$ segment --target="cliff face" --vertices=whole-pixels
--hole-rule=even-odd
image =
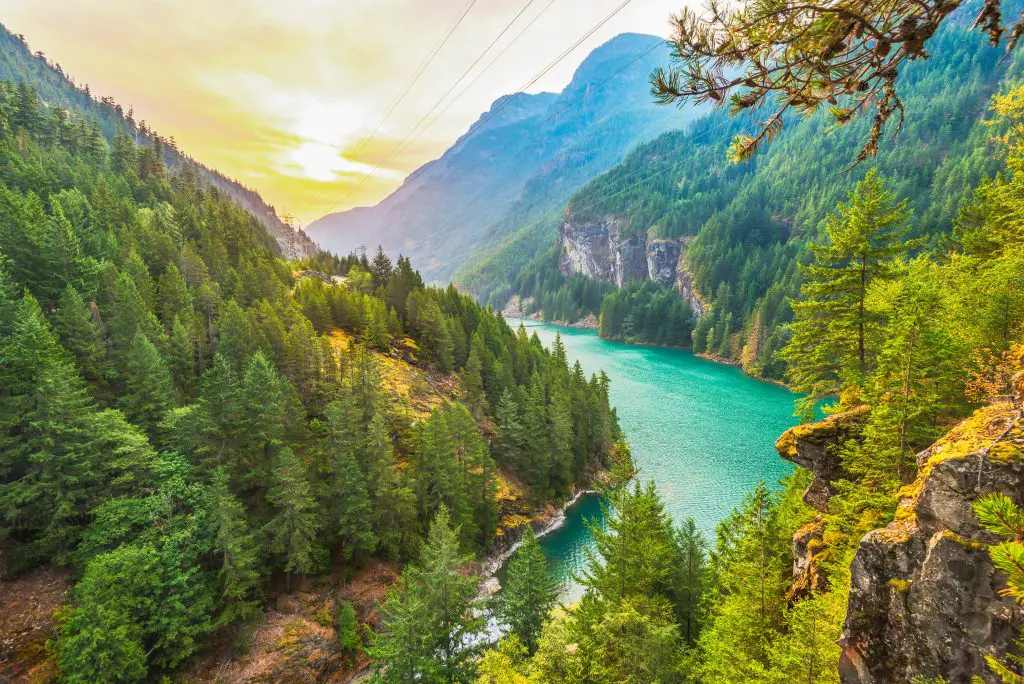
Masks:
[[[906,488],[893,522],[864,536],[852,561],[849,600],[840,643],[842,650],[839,672],[843,684],[878,684],[939,678],[952,684],[966,683],[977,677],[986,682],[996,682],[984,663],[985,655],[1004,656],[1024,622],[1024,615],[1014,601],[1001,595],[1006,577],[993,566],[987,548],[997,540],[980,526],[973,510],[974,500],[997,491],[1024,505],[1024,422],[1021,417],[1024,374],[1017,377],[1015,400],[982,408],[918,456],[919,475],[914,483]],[[835,480],[844,476],[834,445],[856,432],[865,414],[862,410],[834,416],[822,422],[789,430],[776,444],[781,456],[812,470],[815,477],[804,498],[820,510],[826,510]],[[820,518],[794,537],[794,595],[820,588],[813,555],[821,537]]]
[[[612,283],[620,287],[630,282],[651,280],[664,287],[676,287],[681,297],[687,301],[697,316],[703,315],[704,308],[694,287],[693,280],[686,266],[684,250],[686,241],[650,238],[645,234],[631,235],[626,232],[620,222],[610,217],[581,221],[570,218],[563,222],[559,234],[560,269],[564,275],[582,274],[594,279]]]
[[[851,567],[852,578],[848,610],[840,643],[843,648],[840,670],[842,682],[853,684],[910,680],[913,676],[940,677],[954,684],[978,677],[987,682],[996,682],[984,663],[985,655],[1003,656],[1024,623],[1024,616],[1013,600],[1000,595],[1006,579],[993,565],[986,547],[997,540],[980,526],[972,508],[974,500],[997,491],[1024,505],[1024,431],[1019,407],[1007,403],[982,409],[918,456],[920,475],[901,502],[894,522],[864,536]]]

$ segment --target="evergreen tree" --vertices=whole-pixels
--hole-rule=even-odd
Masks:
[[[94,316],[77,290],[69,286],[62,293],[54,321],[54,327],[64,348],[72,353],[84,379],[95,385],[102,386],[105,379],[106,350],[104,345],[102,329],[94,319]]]
[[[323,550],[317,546],[317,537],[321,524],[305,466],[296,454],[286,446],[277,455],[273,473],[273,486],[267,491],[267,499],[277,509],[266,527],[270,548],[273,553],[282,555],[284,560],[283,568],[288,575],[289,587],[292,574],[298,572],[304,575],[321,568],[323,559]]]
[[[342,448],[334,453],[335,467],[334,479],[331,494],[332,506],[330,520],[340,541],[346,558],[362,553],[371,553],[376,549],[378,541],[373,529],[374,514],[365,479],[352,451],[347,448]]]
[[[693,518],[689,517],[675,531],[674,538],[676,557],[673,570],[673,600],[676,607],[676,615],[685,641],[689,644],[694,644],[701,628],[702,618],[701,602],[702,600],[706,559],[706,543]]]
[[[483,617],[473,617],[473,600],[477,591],[478,577],[461,572],[471,558],[460,553],[459,530],[451,528],[447,509],[442,507],[435,517],[421,549],[419,562],[406,567],[398,586],[390,591],[383,607],[382,631],[376,635],[370,653],[377,663],[377,678],[383,682],[472,682],[476,637],[484,627]]]
[[[119,399],[119,405],[131,421],[143,428],[152,436],[155,432],[156,428],[166,413],[174,404],[174,392],[170,372],[156,347],[141,332],[137,332],[127,353],[123,374],[124,390]]]
[[[495,603],[497,616],[524,645],[530,654],[536,651],[541,630],[551,611],[558,602],[559,586],[549,573],[548,565],[532,527],[527,525],[519,548],[510,561],[504,586]]]
[[[338,648],[349,659],[356,657],[362,649],[362,641],[359,631],[359,625],[355,609],[350,601],[343,601],[338,613]]]
[[[245,607],[245,601],[260,580],[260,546],[255,535],[250,533],[244,505],[235,497],[230,488],[230,476],[227,470],[219,468],[214,472],[208,492],[207,510],[209,529],[214,552],[219,556],[220,564],[219,574],[224,598],[233,603],[233,609],[242,611]]]
[[[790,379],[794,389],[807,395],[801,402],[801,412],[808,416],[817,401],[850,385],[862,387],[878,351],[868,347],[874,324],[867,307],[868,290],[876,280],[891,276],[896,258],[905,255],[916,244],[906,239],[909,216],[906,201],[897,202],[876,171],[871,171],[850,195],[849,200],[826,219],[825,230],[829,242],[810,246],[815,261],[803,268],[805,281],[801,289],[802,299],[792,303],[796,318],[793,327],[793,336],[783,355],[790,365]]]
[[[375,288],[379,288],[385,286],[392,277],[394,270],[393,264],[390,259],[383,250],[382,246],[378,246],[377,252],[370,264],[370,272],[373,278],[373,283]]]

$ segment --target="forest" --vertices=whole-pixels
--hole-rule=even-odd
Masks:
[[[777,446],[834,424],[836,470],[823,505],[806,496],[819,474],[798,466],[779,483],[761,483],[706,538],[692,520],[671,521],[656,487],[635,471],[602,373],[587,377],[558,338],[550,348],[455,287],[429,287],[407,257],[317,252],[289,262],[266,225],[192,165],[168,166],[160,136],[143,136],[120,114],[110,126],[51,101],[25,82],[0,81],[0,579],[10,582],[53,567],[65,571],[70,584],[43,650],[54,680],[70,682],[187,681],[187,667],[215,650],[241,659],[276,602],[332,575],[348,581],[373,562],[398,569],[372,616],[343,600],[320,616],[335,674],[362,674],[385,683],[838,683],[856,555],[869,532],[907,519],[928,475],[939,467],[930,444],[978,428],[987,439],[978,462],[991,468],[1020,461],[1024,346],[1024,86],[1001,80],[1019,73],[1018,58],[1001,59],[955,20],[929,43],[935,57],[907,70],[905,136],[851,173],[840,175],[871,125],[860,119],[839,130],[836,147],[821,155],[817,137],[828,122],[811,116],[743,165],[724,165],[725,144],[696,145],[717,118],[658,140],[624,165],[650,164],[652,149],[678,150],[656,183],[597,205],[582,201],[622,170],[598,178],[573,201],[574,211],[619,211],[663,237],[694,236],[688,254],[711,310],[698,320],[674,291],[638,282],[619,289],[559,273],[557,252],[545,251],[493,291],[531,296],[551,317],[598,313],[604,338],[692,347],[742,362],[748,371],[783,380],[800,396],[794,409],[801,422]],[[1024,608],[1024,519],[1018,493],[978,495],[984,470],[956,486],[962,511],[984,528],[982,539],[935,538],[992,560],[991,591]],[[527,513],[556,507],[575,491],[596,486],[603,497],[605,525],[592,524],[580,602],[564,606]],[[497,595],[481,597],[481,562],[513,527],[523,534]],[[1024,678],[1023,634],[1015,647],[977,655],[989,680],[1010,683]],[[803,583],[794,577],[801,531],[814,562]],[[884,589],[907,596],[911,582],[893,578]],[[979,423],[992,409],[1008,422]],[[709,188],[708,168],[727,181]],[[785,210],[765,211],[769,196]]]
[[[748,130],[761,113],[732,117],[719,109],[684,128],[639,146],[617,166],[593,179],[570,199],[564,213],[527,228],[461,278],[464,285],[482,300],[500,307],[512,293],[531,298],[547,320],[573,321],[603,309],[593,295],[601,286],[572,285],[558,270],[558,256],[547,256],[562,221],[612,215],[632,231],[658,238],[682,238],[691,274],[709,313],[696,322],[690,345],[697,352],[742,363],[746,371],[760,377],[784,380],[787,366],[779,357],[793,313],[788,301],[798,295],[801,277],[798,269],[808,258],[807,244],[821,236],[821,219],[865,176],[867,165],[849,168],[872,123],[868,117],[856,118],[845,126],[836,126],[824,111],[811,115],[787,114],[784,134],[764,151],[739,164],[724,163],[731,139]],[[1022,72],[1019,52],[1007,53],[976,38],[966,8],[955,13],[929,41],[930,59],[909,63],[898,78],[906,115],[899,132],[893,123],[871,164],[885,176],[896,194],[911,201],[910,235],[934,246],[956,222],[960,209],[981,182],[1004,168],[1000,155],[993,153],[986,113],[989,98],[1016,82]],[[657,343],[656,338],[636,333],[635,342]]]
[[[508,478],[523,483],[532,502],[559,500],[625,451],[604,377],[586,378],[558,347],[552,352],[452,288],[427,288],[408,260],[321,255],[287,264],[261,222],[185,168],[171,173],[154,146],[138,146],[126,132],[107,139],[95,121],[43,103],[32,86],[3,82],[0,86],[0,551],[4,578],[15,578],[44,565],[72,568],[75,582],[51,645],[62,681],[150,681],[173,672],[214,641],[235,638],[241,648],[269,595],[289,588],[294,579],[337,571],[352,573],[372,556],[402,562],[414,557],[436,518],[458,530],[453,553],[476,555],[488,550],[500,522],[496,488]],[[451,394],[425,412],[385,380],[384,367],[402,361],[427,378],[451,379]]]

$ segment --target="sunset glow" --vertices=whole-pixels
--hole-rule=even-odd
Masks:
[[[621,0],[553,0],[536,0],[438,110],[446,112],[418,134],[408,135],[453,83],[522,9],[528,0],[480,0],[393,114],[373,131],[427,57],[466,7],[466,0],[166,0],[141,3],[127,0],[0,0],[0,20],[98,95],[110,95],[166,137],[173,137],[190,155],[259,190],[280,213],[294,214],[304,224],[330,211],[376,202],[396,187],[411,170],[440,154],[500,95],[514,92],[619,4]],[[529,90],[560,90],[588,51],[620,32],[635,31],[665,34],[670,13],[680,8],[679,0],[636,0]],[[446,105],[536,15],[538,20],[461,99]]]

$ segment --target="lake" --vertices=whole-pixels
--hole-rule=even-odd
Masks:
[[[524,321],[531,334],[535,332],[548,348],[560,333],[571,365],[577,358],[588,376],[603,369],[611,380],[611,399],[643,481],[653,479],[669,513],[677,523],[691,515],[711,542],[715,527],[759,480],[774,484],[793,467],[776,454],[773,441],[796,422],[793,414],[794,395],[782,387],[750,378],[737,368],[702,359],[685,350],[626,345],[602,340],[596,332]],[[601,506],[596,497],[585,497],[568,512],[565,526],[541,539],[553,572],[564,584],[563,601],[575,601],[583,591],[571,575],[582,567],[591,538],[584,520],[601,520]],[[510,320],[515,328],[520,321]]]

